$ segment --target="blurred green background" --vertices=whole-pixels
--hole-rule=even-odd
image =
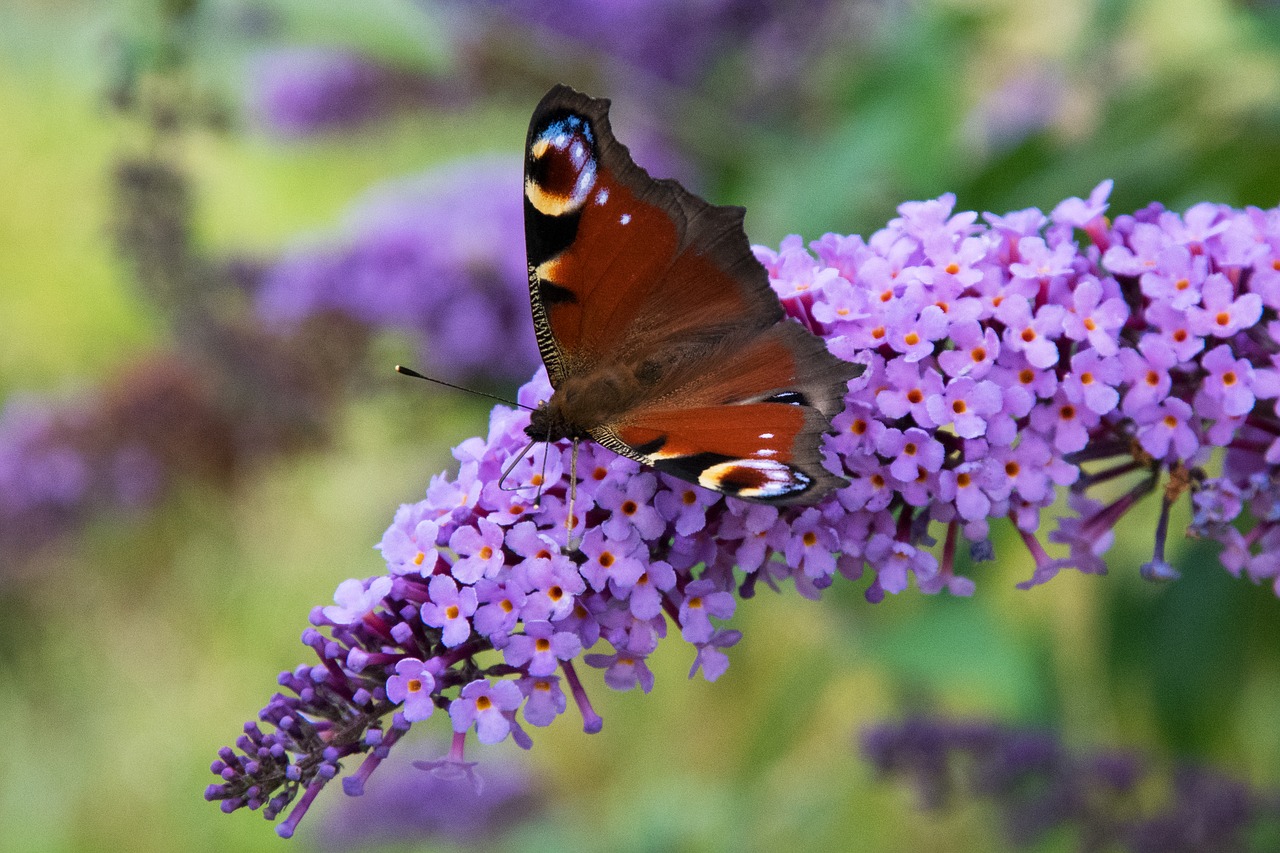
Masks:
[[[353,198],[374,184],[482,151],[518,162],[529,112],[546,85],[563,77],[655,127],[713,201],[746,205],[752,241],[773,245],[786,234],[869,233],[893,216],[898,202],[956,192],[958,209],[1004,212],[1086,195],[1102,178],[1114,178],[1113,215],[1157,200],[1176,210],[1202,200],[1272,208],[1280,197],[1280,8],[1268,2],[991,0],[822,4],[840,25],[793,32],[776,48],[797,61],[772,77],[752,67],[752,45],[729,43],[692,73],[670,76],[598,45],[459,14],[457,6],[389,0],[364,3],[11,0],[0,6],[0,394],[76,399],[154,350],[181,353],[189,344],[181,308],[159,306],[116,241],[121,207],[114,176],[125,159],[160,158],[188,181],[191,249],[204,258],[269,260],[301,237],[333,231]],[[587,680],[606,729],[588,738],[567,715],[522,755],[544,809],[488,847],[498,850],[1002,850],[999,816],[983,802],[921,816],[909,788],[879,783],[857,753],[856,734],[867,725],[919,710],[1055,727],[1073,748],[1138,747],[1161,761],[1199,760],[1261,787],[1280,788],[1280,605],[1271,592],[1227,576],[1212,550],[1179,543],[1172,560],[1186,576],[1167,588],[1139,581],[1157,508],[1153,502],[1119,537],[1106,578],[1068,574],[1027,593],[1012,588],[1031,568],[1017,542],[997,537],[998,562],[965,568],[979,583],[972,601],[907,593],[870,607],[854,584],[838,583],[820,603],[766,592],[742,604],[733,625],[746,632],[720,682],[686,681],[692,649],[672,640],[656,654],[653,694],[611,694],[592,671]],[[461,438],[486,430],[488,404],[393,380],[388,366],[412,351],[399,336],[381,335],[350,374],[320,440],[261,460],[225,482],[180,479],[152,512],[104,512],[0,570],[0,728],[9,733],[0,766],[0,848],[13,851],[282,849],[270,825],[248,810],[225,816],[202,798],[210,761],[270,697],[277,673],[308,659],[297,640],[311,606],[327,603],[340,580],[382,572],[375,544],[399,503],[415,500]],[[254,125],[244,104],[256,56],[288,46],[343,47],[437,80],[465,80],[461,96],[340,131],[291,137]],[[292,849],[316,849],[326,815],[346,798],[334,785],[304,822]],[[449,842],[406,838],[369,849],[451,849]],[[1075,836],[1062,831],[1040,849],[1075,850]],[[181,113],[167,125],[156,104]]]

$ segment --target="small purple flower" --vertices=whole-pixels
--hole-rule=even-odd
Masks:
[[[1000,339],[995,330],[981,325],[977,320],[952,325],[950,333],[956,348],[939,353],[938,361],[943,370],[951,377],[967,376],[973,379],[982,379],[990,370],[1000,353]]]
[[[710,641],[715,631],[710,621],[710,617],[726,619],[733,615],[737,603],[730,593],[719,590],[712,580],[700,580],[688,585],[684,592],[684,600],[680,606],[679,615],[682,637],[690,643],[706,643]]]
[[[1104,214],[1108,207],[1108,198],[1114,185],[1112,179],[1106,179],[1098,184],[1090,194],[1089,199],[1069,198],[1060,203],[1052,210],[1051,217],[1054,222],[1079,228],[1087,227]]]
[[[1079,351],[1071,360],[1071,370],[1062,381],[1061,390],[1071,403],[1082,404],[1097,415],[1106,415],[1116,408],[1120,398],[1117,388],[1125,374],[1119,359],[1112,357],[1103,357],[1097,349]]]
[[[1018,241],[1018,254],[1023,260],[1009,264],[1010,272],[1017,277],[1033,280],[1044,280],[1069,274],[1076,255],[1075,244],[1063,243],[1051,249],[1041,237],[1025,237]]]
[[[648,565],[645,572],[628,591],[611,587],[614,594],[626,599],[630,612],[635,618],[644,620],[656,618],[662,611],[663,594],[675,586],[677,578],[675,571],[669,564],[663,561],[654,561]]]
[[[892,384],[875,394],[875,401],[880,412],[888,418],[895,419],[910,414],[920,426],[926,427],[936,425],[931,421],[926,402],[940,392],[943,384],[941,375],[935,370],[930,369],[920,370],[919,363],[896,360],[886,365],[886,379]]]
[[[583,658],[589,666],[605,669],[605,682],[612,690],[627,691],[639,686],[644,693],[650,693],[654,684],[654,677],[645,660],[645,656],[627,649],[620,649],[613,654],[588,654]]]
[[[907,482],[917,479],[921,469],[929,473],[935,473],[941,468],[945,455],[945,450],[941,443],[924,430],[910,427],[907,431],[891,428],[882,433],[876,444],[876,449],[879,454],[891,460],[889,467],[890,473],[899,480]]]
[[[452,573],[459,582],[473,584],[482,577],[494,577],[505,563],[503,549],[505,532],[503,528],[485,518],[480,518],[475,527],[467,526],[459,527],[450,538],[449,545],[461,558],[454,563]]]
[[[473,619],[473,624],[476,631],[490,638],[497,646],[514,630],[520,619],[527,597],[513,578],[505,584],[486,579],[482,579],[476,583],[475,588],[478,606]]]
[[[727,670],[729,663],[728,658],[723,650],[737,644],[743,638],[740,631],[717,628],[707,641],[697,644],[698,651],[688,677],[693,678],[700,668],[707,682],[714,682]]]
[[[645,473],[628,479],[624,482],[612,482],[603,487],[596,495],[596,505],[611,512],[610,516],[602,526],[605,534],[614,539],[625,539],[633,526],[643,540],[653,540],[658,538],[667,527],[653,504],[653,497],[658,488],[655,474]]]
[[[1143,449],[1157,459],[1193,460],[1200,447],[1200,440],[1191,424],[1193,412],[1191,406],[1182,400],[1171,397],[1134,414],[1135,421],[1140,424],[1137,436]]]
[[[654,507],[662,518],[673,523],[676,533],[681,536],[690,536],[705,528],[707,508],[718,501],[721,497],[718,493],[668,476],[664,481],[665,488],[659,490],[654,499]]]
[[[975,381],[968,377],[961,377],[949,383],[943,393],[929,398],[928,403],[929,416],[934,425],[940,426],[951,424],[958,435],[964,438],[976,438],[985,434],[989,417],[1000,411],[1003,401],[1001,390],[995,383],[985,380]]]
[[[512,636],[503,651],[505,660],[508,665],[525,669],[531,676],[547,676],[553,674],[561,661],[571,660],[581,652],[582,645],[577,635],[569,632],[557,632],[549,622],[541,621],[525,622],[525,634]]]
[[[1239,416],[1247,414],[1253,407],[1255,400],[1251,387],[1254,369],[1248,360],[1236,358],[1229,346],[1221,345],[1208,352],[1200,361],[1207,373],[1201,392],[1205,398],[1220,405],[1222,413],[1228,416]]]
[[[1119,348],[1117,339],[1119,331],[1129,316],[1129,310],[1121,297],[1104,293],[1102,281],[1093,276],[1086,276],[1078,283],[1072,294],[1072,303],[1063,320],[1063,331],[1066,337],[1078,341],[1086,341],[1099,356],[1114,356]]]
[[[436,678],[442,670],[437,661],[426,662],[413,658],[406,658],[397,663],[395,669],[396,674],[387,680],[387,696],[390,701],[403,705],[402,713],[408,722],[417,722],[429,718],[435,709],[433,694],[436,688]]]
[[[838,536],[830,526],[824,523],[820,513],[817,509],[807,509],[802,512],[787,529],[775,526],[774,530],[778,535],[778,547],[784,554],[789,567],[801,570],[806,577],[812,579],[829,577],[835,571],[835,554],[838,549]],[[686,596],[690,595],[692,586],[686,589]]]
[[[1004,300],[997,311],[997,317],[1007,326],[1002,339],[1004,346],[1014,352],[1021,352],[1032,366],[1044,370],[1056,365],[1060,356],[1055,342],[1062,333],[1066,310],[1059,305],[1045,305],[1032,315],[1031,307],[1025,300],[1014,298]]]
[[[567,700],[556,676],[533,677],[521,679],[519,685],[526,698],[523,710],[524,718],[531,725],[542,727],[548,726],[561,714],[565,712],[567,705]]]
[[[449,704],[449,713],[454,731],[460,733],[465,732],[474,725],[477,738],[481,743],[492,744],[503,741],[512,730],[512,717],[524,698],[515,681],[502,680],[492,683],[483,679],[467,684],[462,690],[458,698]]]
[[[572,610],[576,600],[587,588],[585,581],[575,565],[567,556],[558,553],[548,558],[530,558],[522,564],[524,581],[528,589],[522,615],[526,619],[558,621],[567,617]]]
[[[364,582],[354,579],[345,580],[339,586],[334,594],[335,605],[330,605],[323,608],[325,618],[336,624],[350,625],[361,620],[379,606],[392,588],[392,578],[383,576],[369,580],[367,588]]]
[[[1215,273],[1206,280],[1202,289],[1202,303],[1200,307],[1191,307],[1188,312],[1189,327],[1193,334],[1223,338],[1229,337],[1241,330],[1253,327],[1260,319],[1263,307],[1261,299],[1256,293],[1246,293],[1236,297],[1233,285],[1223,274]]]
[[[596,590],[603,590],[611,581],[624,588],[630,588],[645,572],[644,564],[639,558],[644,546],[635,529],[628,530],[626,536],[616,539],[609,537],[602,528],[594,528],[588,531],[581,544],[582,553],[589,559],[580,567],[581,576]]]
[[[460,589],[451,577],[436,575],[429,583],[430,600],[421,605],[421,617],[424,624],[443,629],[442,642],[449,648],[458,646],[470,637],[472,629],[470,618],[476,611],[478,602],[474,587],[465,586]]]

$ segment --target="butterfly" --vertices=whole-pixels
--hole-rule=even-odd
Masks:
[[[610,129],[608,99],[595,99],[561,84],[548,91],[532,115],[525,150],[524,205],[530,296],[537,343],[554,393],[533,411],[526,432],[532,441],[591,440],[621,455],[706,488],[745,499],[774,504],[811,503],[846,482],[822,467],[819,445],[833,415],[842,409],[846,386],[863,368],[831,355],[822,341],[786,315],[744,233],[744,208],[712,205],[673,181],[655,179],[637,165]]]

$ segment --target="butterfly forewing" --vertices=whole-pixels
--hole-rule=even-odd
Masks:
[[[542,353],[555,383],[565,373],[604,360],[623,361],[662,347],[666,341],[715,336],[716,330],[750,322],[756,328],[765,328],[783,317],[781,308],[768,285],[767,274],[752,255],[742,227],[742,209],[711,206],[673,181],[652,179],[632,161],[626,148],[613,138],[607,117],[608,101],[592,99],[565,87],[556,87],[542,100],[531,121],[526,159],[525,201],[531,294]]]

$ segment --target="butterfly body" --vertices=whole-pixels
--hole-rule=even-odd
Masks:
[[[701,485],[744,498],[773,503],[812,502],[843,482],[821,466],[818,442],[841,407],[846,384],[861,368],[831,356],[821,341],[785,315],[746,239],[741,208],[710,205],[671,180],[655,180],[633,163],[626,148],[613,137],[608,120],[608,103],[560,86],[549,92],[534,112],[526,147],[525,211],[530,290],[536,336],[555,394],[532,414],[527,433],[533,440],[590,439],[620,454]]]

